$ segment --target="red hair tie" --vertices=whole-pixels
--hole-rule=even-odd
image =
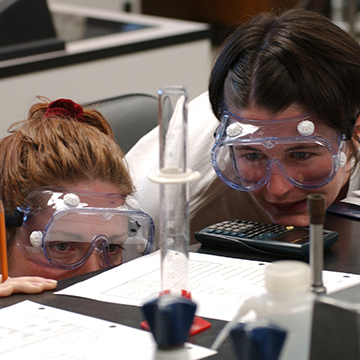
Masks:
[[[69,99],[59,99],[50,103],[45,113],[44,112],[44,117],[58,116],[61,117],[73,118],[81,122],[85,122],[83,114],[83,110],[82,106],[76,103]]]

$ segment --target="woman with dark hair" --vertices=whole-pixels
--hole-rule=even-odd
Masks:
[[[214,114],[222,122],[218,132],[212,156],[214,168],[220,178],[233,188],[249,192],[274,223],[282,225],[307,226],[308,222],[306,196],[314,192],[324,194],[327,207],[346,196],[349,189],[350,171],[359,161],[358,145],[359,139],[356,129],[360,106],[360,46],[356,41],[326,18],[316,13],[293,9],[277,17],[269,14],[261,14],[239,28],[225,43],[213,68],[209,85],[209,97]],[[230,133],[235,127],[244,129],[240,134]]]
[[[351,194],[353,190],[360,189],[358,169],[359,155],[358,119],[360,107],[360,46],[352,37],[321,14],[304,10],[289,10],[277,16],[273,14],[259,14],[242,25],[226,39],[217,56],[210,77],[208,94],[203,94],[189,104],[189,130],[190,168],[202,172],[202,179],[190,185],[190,223],[192,232],[219,221],[234,218],[276,223],[282,225],[307,226],[308,222],[306,199],[307,195],[314,192],[324,194],[327,207]],[[139,199],[145,211],[151,214],[156,222],[156,201],[145,195],[151,193],[153,185],[145,181],[145,175],[158,164],[149,165],[149,155],[157,145],[154,141],[154,135],[148,134],[128,153],[127,158],[134,176],[141,184],[138,190]]]

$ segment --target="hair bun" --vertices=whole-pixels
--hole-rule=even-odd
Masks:
[[[44,114],[44,117],[58,116],[61,117],[73,118],[84,123],[85,121],[83,114],[83,110],[82,106],[69,99],[59,99],[54,101],[49,104],[47,109]]]

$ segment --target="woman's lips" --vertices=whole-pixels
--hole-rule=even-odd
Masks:
[[[296,213],[306,211],[307,207],[307,203],[306,199],[303,200],[295,202],[279,203],[274,203],[268,202],[271,207],[278,213],[286,213],[290,215],[290,213]]]

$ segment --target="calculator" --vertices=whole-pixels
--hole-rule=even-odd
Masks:
[[[282,226],[274,224],[261,223],[253,221],[235,219],[219,222],[194,233],[195,239],[205,246],[228,246],[244,249],[244,247],[254,250],[263,251],[270,253],[299,256],[305,256],[309,255],[310,241],[310,234],[309,227]],[[338,232],[323,229],[324,250],[330,248],[338,239]]]

